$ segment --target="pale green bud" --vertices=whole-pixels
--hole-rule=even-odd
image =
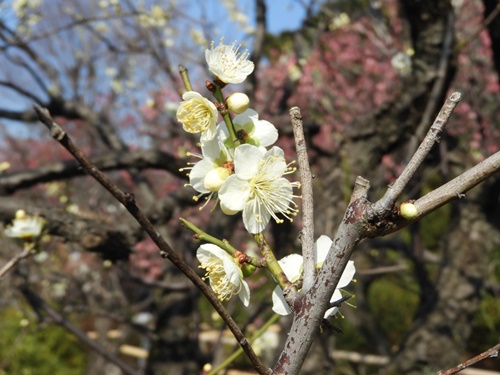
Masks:
[[[418,211],[416,207],[413,203],[407,203],[402,203],[399,208],[400,213],[400,217],[401,216],[406,219],[409,220],[413,219],[419,215]]]
[[[228,97],[226,101],[228,108],[235,113],[238,114],[242,113],[248,109],[250,102],[249,98],[246,94],[242,93],[234,93]]]

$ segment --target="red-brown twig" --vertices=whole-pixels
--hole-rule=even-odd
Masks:
[[[437,375],[451,375],[459,372],[463,370],[468,367],[469,367],[478,362],[488,358],[494,358],[499,355],[500,347],[500,343],[482,353],[454,367],[444,371],[444,370],[437,372]]]
[[[0,278],[1,278],[8,272],[20,261],[30,256],[30,251],[31,253],[32,248],[28,246],[25,246],[22,252],[18,254],[11,259],[4,265],[0,271]]]

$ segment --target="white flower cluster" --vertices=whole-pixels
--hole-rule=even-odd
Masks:
[[[241,212],[245,229],[252,234],[258,234],[264,231],[271,218],[280,223],[287,219],[291,221],[298,211],[293,190],[301,185],[297,182],[290,182],[284,176],[295,171],[285,160],[284,151],[273,144],[278,140],[278,132],[274,125],[260,118],[257,112],[249,107],[249,97],[242,93],[234,93],[225,100],[220,91],[226,84],[242,83],[254,68],[253,62],[246,60],[250,54],[246,51],[240,54],[237,44],[225,45],[222,39],[218,46],[213,45],[204,52],[209,69],[215,76],[214,82],[207,85],[219,101],[215,104],[195,91],[185,92],[177,111],[177,118],[187,133],[200,134],[201,155],[193,155],[201,159],[191,167],[189,175],[190,185],[199,193],[195,200],[206,194],[208,203],[213,196],[225,214],[232,215]],[[231,255],[219,246],[210,243],[201,245],[197,251],[197,257],[213,290],[222,302],[237,294],[245,306],[249,305],[250,293],[249,286],[243,279],[248,273],[240,258],[241,252]],[[278,261],[289,280],[295,282],[300,278],[302,270],[302,256],[293,254]],[[321,236],[315,244],[316,267],[320,267],[325,259],[332,242],[327,236]],[[284,299],[282,289],[278,285],[273,293],[273,309],[277,314],[288,315],[291,311]],[[350,261],[339,283],[338,288],[346,286],[352,279],[355,269],[352,261]],[[343,296],[337,288],[330,302],[335,302]],[[338,309],[334,307],[325,312],[325,317],[336,313]],[[222,112],[225,121],[218,122],[218,111]],[[230,111],[236,115],[231,120]]]
[[[187,91],[177,111],[177,118],[187,133],[201,134],[201,155],[197,155],[201,160],[194,165],[189,175],[191,186],[202,195],[207,194],[211,197],[216,195],[223,212],[230,215],[242,212],[244,225],[247,231],[253,234],[261,233],[272,218],[278,223],[283,222],[283,218],[291,219],[297,214],[297,206],[294,201],[293,187],[299,187],[298,182],[291,182],[282,176],[296,171],[285,160],[283,150],[273,145],[278,137],[278,131],[269,121],[259,119],[258,113],[249,107],[249,99],[245,94],[235,93],[225,100],[224,106],[237,115],[232,120],[233,132],[229,131],[225,121],[218,123],[218,108],[213,102],[194,91]],[[253,63],[247,60],[249,55],[247,51],[240,53],[237,44],[225,45],[222,39],[217,47],[212,43],[211,48],[204,51],[209,70],[216,75],[216,82],[223,84],[243,82],[254,69]],[[235,134],[237,139],[232,138],[231,133]]]

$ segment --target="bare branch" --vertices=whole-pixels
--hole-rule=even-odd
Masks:
[[[24,259],[30,256],[30,251],[31,253],[32,248],[28,246],[25,246],[23,250],[15,256],[8,261],[0,270],[0,279],[4,277],[6,273],[10,271],[13,267],[23,259]]]
[[[416,150],[419,141],[423,136],[431,120],[431,117],[437,108],[438,104],[441,100],[445,86],[447,75],[449,69],[454,33],[455,16],[454,12],[450,12],[448,18],[445,39],[444,37],[439,64],[437,70],[437,79],[434,81],[431,92],[421,119],[409,143],[407,150],[407,157],[405,161],[409,160]]]
[[[274,368],[275,373],[298,374],[312,343],[317,327],[319,327],[334,291],[356,245],[364,237],[364,213],[370,203],[365,199],[370,185],[366,179],[358,177],[356,181],[351,200],[334,239],[326,260],[319,272],[311,289],[295,302],[296,314],[283,350]]]
[[[439,371],[436,375],[451,375],[459,372],[468,367],[469,367],[478,362],[488,358],[494,358],[499,355],[500,347],[500,343],[482,353],[472,358],[467,361],[462,363],[457,366],[445,371]]]
[[[291,122],[294,134],[297,156],[300,174],[302,195],[302,216],[303,226],[300,238],[302,242],[302,253],[304,261],[304,274],[302,290],[305,292],[311,287],[314,281],[315,273],[314,250],[314,204],[313,199],[312,176],[309,165],[306,142],[304,136],[302,118],[299,107],[293,107],[290,111]]]
[[[442,206],[454,200],[465,198],[464,193],[470,190],[496,173],[500,172],[500,151],[499,151],[447,183],[427,194],[414,202],[418,210],[419,214],[417,218],[424,216]]]
[[[136,150],[134,151],[122,151],[112,152],[92,158],[92,162],[102,171],[122,169],[130,169],[134,168],[140,170],[151,168],[165,170],[180,178],[187,177],[178,170],[186,164],[173,156],[159,150],[154,151],[146,150]],[[84,175],[85,173],[74,159],[71,160],[52,163],[33,169],[29,169],[18,172],[13,172],[0,176],[0,193],[10,193],[17,190],[30,187],[37,184],[60,179],[66,179]]]
[[[371,237],[383,236],[397,231],[420,219],[444,205],[452,201],[465,198],[465,193],[500,171],[500,151],[458,176],[452,180],[415,201],[414,204],[416,206],[418,213],[413,219],[409,220],[405,219],[398,215],[395,210],[392,214],[386,215],[384,220],[380,221],[378,225],[374,225],[366,237]],[[376,215],[373,211],[369,213],[368,220],[372,220]]]
[[[461,98],[461,94],[457,92],[453,92],[443,105],[436,119],[424,139],[408,164],[396,181],[389,188],[381,199],[374,204],[373,209],[377,214],[391,210],[403,191],[407,184],[430,151],[435,143],[439,142],[441,133],[444,129],[450,116]]]

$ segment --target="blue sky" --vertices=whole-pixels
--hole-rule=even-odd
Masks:
[[[244,45],[250,40],[243,30],[238,30],[236,24],[230,24],[223,21],[227,20],[227,14],[224,7],[221,4],[221,0],[191,0],[183,3],[187,5],[184,10],[189,16],[196,20],[197,18],[201,19],[206,17],[215,27],[220,27],[219,34],[226,36],[228,40],[240,40]],[[286,30],[295,30],[299,28],[305,15],[304,9],[299,0],[266,0],[267,12],[267,25],[269,33],[276,34]],[[255,22],[255,0],[235,0],[240,8],[248,17],[253,26]],[[14,110],[15,99],[10,100],[4,96],[1,107],[9,107]],[[21,128],[17,122],[12,126],[6,127],[15,131],[18,137]],[[15,22],[15,17],[11,16],[4,19],[9,22]],[[24,108],[25,102],[19,105]],[[11,123],[8,121],[2,120],[3,123]],[[252,46],[248,43],[246,47]],[[156,0],[151,0],[152,4]],[[221,19],[221,23],[216,21]],[[180,0],[179,4],[183,4]]]
[[[304,8],[298,0],[266,0],[267,12],[267,22],[268,32],[275,34],[285,30],[294,30],[300,27],[305,14]],[[193,2],[187,2],[187,12],[191,17],[196,18],[204,19],[214,23],[215,28],[217,28],[220,35],[224,35],[229,39],[234,39],[243,40],[246,35],[242,30],[238,30],[235,23],[229,24],[224,22],[227,18],[227,14],[221,0],[197,0]],[[247,15],[252,25],[255,25],[255,0],[236,0],[241,11]],[[217,19],[222,21],[217,25]]]
[[[300,26],[305,15],[304,8],[300,5],[298,1],[290,0],[272,0],[265,2],[267,3],[268,21],[268,33],[278,33],[284,30],[295,30]]]

